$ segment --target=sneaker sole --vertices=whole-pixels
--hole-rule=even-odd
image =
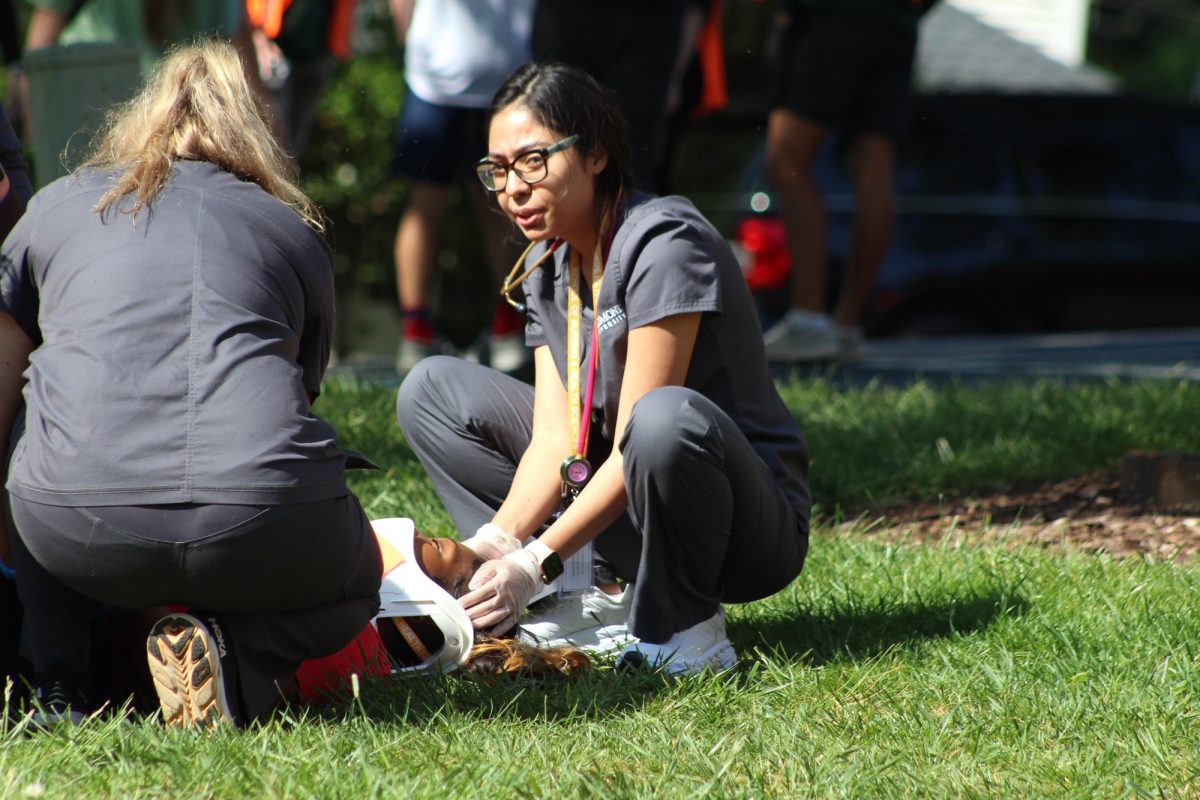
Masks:
[[[162,719],[166,727],[198,727],[209,728],[226,723],[233,723],[233,718],[225,693],[219,659],[207,628],[196,618],[186,614],[177,614],[162,618],[153,628],[147,639],[147,659],[160,704]]]
[[[591,655],[601,656],[615,653],[638,640],[629,633],[626,625],[613,625],[594,628],[576,632],[567,637],[545,640],[524,630],[518,631],[518,638],[531,645],[544,648],[575,647]]]
[[[32,728],[42,730],[50,730],[61,725],[74,726],[81,725],[87,716],[81,712],[73,710],[68,710],[63,712],[39,711],[32,714],[29,719],[29,723]]]
[[[793,346],[783,344],[775,345],[768,344],[765,349],[767,360],[773,362],[833,361],[839,359],[843,352],[841,347],[835,343],[827,345]]]

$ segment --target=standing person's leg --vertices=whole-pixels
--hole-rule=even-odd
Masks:
[[[691,672],[710,666],[730,667],[736,657],[725,636],[721,603],[757,600],[783,589],[801,570],[807,551],[807,524],[780,489],[773,475],[734,422],[710,400],[689,389],[669,387],[652,391],[639,400],[632,412],[621,444],[631,514],[642,533],[643,543],[630,622],[630,631],[644,642],[627,649],[622,661],[663,663],[670,672]]]
[[[291,61],[291,72],[282,91],[287,95],[286,109],[287,125],[290,136],[290,149],[294,159],[298,160],[302,156],[310,138],[320,100],[333,74],[337,62],[330,56],[322,55],[308,61]]]
[[[532,351],[526,346],[524,336],[524,317],[509,305],[499,293],[500,286],[522,250],[515,236],[513,225],[479,189],[477,185],[469,188],[469,196],[484,235],[489,282],[488,296],[493,298],[492,317],[488,332],[488,365],[502,372],[512,374],[531,373],[526,377],[531,377]]]
[[[426,102],[409,89],[396,128],[393,173],[410,178],[409,195],[397,229],[394,246],[394,260],[403,327],[397,358],[397,370],[403,375],[419,360],[430,355],[453,352],[453,347],[433,328],[429,303],[429,287],[436,264],[437,249],[461,150],[466,111]]]
[[[802,13],[786,18],[777,39],[778,54],[771,77],[771,109],[767,144],[769,176],[778,195],[792,262],[792,285],[789,311],[764,336],[768,357],[774,360],[826,360],[853,357],[858,345],[856,333],[836,323],[827,313],[827,223],[813,179],[813,166],[826,131],[871,129],[875,117],[875,87],[885,72],[881,67],[879,29],[888,26],[873,13],[831,10]]]
[[[827,294],[826,217],[819,190],[812,173],[818,151],[827,134],[826,128],[785,109],[774,109],[768,117],[766,161],[768,175],[778,197],[792,263],[790,297],[790,308],[820,314],[825,312]]]
[[[770,107],[766,145],[767,174],[777,195],[791,260],[789,308],[784,316],[763,333],[768,359],[788,361],[827,360],[839,356],[840,340],[827,313],[827,220],[812,168],[828,132],[843,120],[852,101],[854,73],[845,62],[854,60],[842,52],[843,15],[807,12],[779,15],[771,40]]]
[[[467,177],[466,195],[481,228],[489,283],[486,296],[492,300],[490,325],[481,337],[481,350],[488,357],[480,361],[504,373],[517,375],[523,378],[532,378],[532,351],[524,344],[524,318],[501,297],[499,290],[503,280],[519,257],[523,248],[520,235],[513,223],[502,213],[491,194],[482,188],[474,175]],[[473,111],[467,117],[464,139],[467,143],[463,160],[475,160],[487,152],[487,133],[484,129],[485,114]]]
[[[911,75],[916,44],[915,32],[900,30],[875,16],[864,19],[863,37],[873,57],[863,80],[862,89],[847,125],[854,134],[851,141],[850,170],[854,183],[856,203],[842,286],[833,316],[840,329],[857,333],[857,327],[886,256],[895,227],[894,180],[896,142],[908,126],[911,100]]]
[[[894,226],[893,158],[894,144],[886,137],[874,134],[861,134],[852,142],[851,169],[855,186],[856,205],[846,268],[833,317],[835,323],[845,329],[857,326],[869,295],[874,286],[892,237]]]
[[[792,361],[825,360],[839,357],[843,342],[826,311],[828,262],[827,255],[827,221],[819,190],[813,176],[813,164],[828,130],[785,109],[774,109],[768,117],[767,168],[771,183],[775,187],[791,260],[789,308],[784,317],[763,334],[768,358]]]
[[[404,328],[398,366],[403,372],[409,370],[419,359],[436,352],[436,334],[432,326],[428,304],[429,286],[434,268],[439,237],[449,200],[449,186],[418,181],[410,184],[408,200],[398,226],[394,246],[394,255],[398,295],[404,320]]]

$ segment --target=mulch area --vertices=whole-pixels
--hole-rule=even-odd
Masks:
[[[1113,471],[1054,481],[1014,486],[1004,490],[911,504],[863,514],[853,521],[841,524],[843,529],[869,529],[866,535],[929,542],[973,543],[1012,541],[1052,548],[1063,547],[1092,552],[1107,552],[1118,558],[1149,557],[1158,560],[1189,561],[1200,554],[1200,509],[1155,508],[1126,502],[1121,498],[1119,474]]]

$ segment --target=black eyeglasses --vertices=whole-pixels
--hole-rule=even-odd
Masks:
[[[548,155],[568,149],[578,141],[578,135],[572,135],[545,148],[532,149],[519,154],[510,164],[485,158],[476,164],[475,171],[484,187],[489,191],[498,192],[505,188],[509,172],[515,172],[519,178],[528,184],[535,184],[545,179],[548,173]]]

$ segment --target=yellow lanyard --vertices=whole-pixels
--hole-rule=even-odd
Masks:
[[[598,309],[605,261],[611,244],[610,231],[613,210],[620,207],[619,195],[617,201],[604,211],[596,244],[592,256],[592,295],[593,313],[592,336],[586,393],[581,385],[582,339],[582,303],[580,292],[583,256],[572,249],[568,259],[567,340],[566,364],[569,413],[569,443],[571,453],[560,467],[564,502],[569,503],[591,476],[592,469],[586,458],[598,360]],[[508,303],[522,313],[526,311],[525,305],[514,300],[510,291],[545,263],[564,242],[555,238],[532,266],[522,272],[521,268],[536,242],[530,243],[503,282],[501,292]]]
[[[581,381],[580,376],[582,356],[581,328],[582,308],[580,293],[582,266],[580,254],[572,250],[570,256],[567,313],[567,385],[569,408],[569,436],[573,455],[582,457],[586,454],[590,428],[590,414],[594,391],[594,381],[598,356],[598,302],[602,283],[604,266],[602,254],[607,225],[607,215],[593,253],[592,280],[592,304],[593,308],[592,345],[589,357],[589,374],[586,398],[581,397]],[[588,419],[584,419],[582,402],[586,399]]]

